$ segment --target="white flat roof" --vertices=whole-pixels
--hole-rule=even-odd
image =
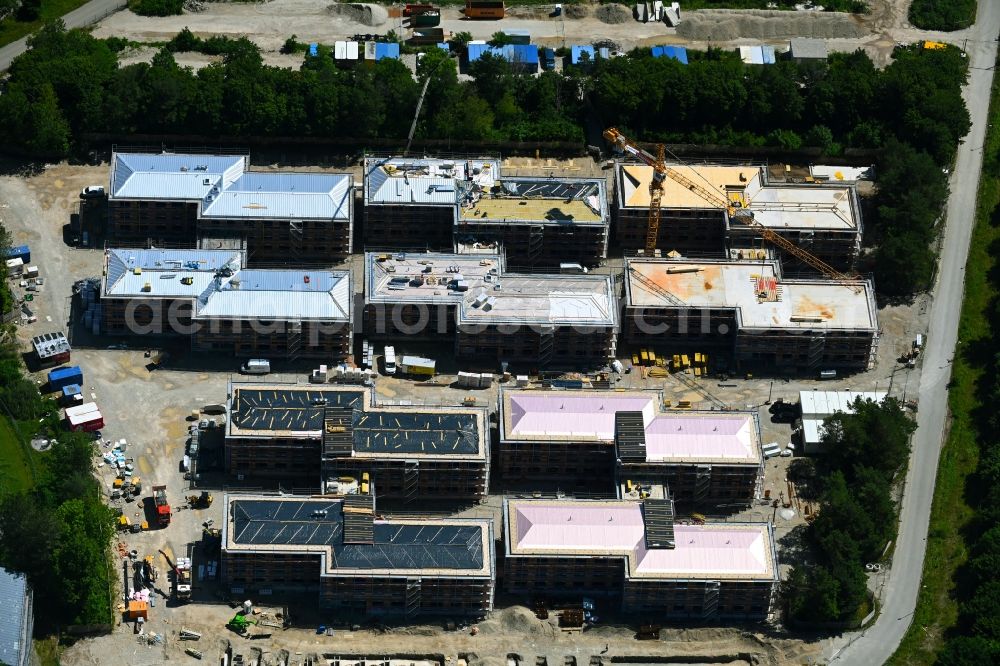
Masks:
[[[235,272],[240,270],[244,260],[242,252],[230,250],[177,250],[112,248],[105,251],[105,274],[103,288],[103,297],[182,298],[193,298],[202,293],[214,279],[216,272],[226,266]],[[184,284],[189,278],[191,283]]]
[[[853,200],[851,188],[832,185],[790,185],[765,186],[754,192],[748,187],[749,208],[754,214],[754,220],[767,227],[776,229],[791,228],[801,228],[850,231],[859,228],[852,204]],[[737,222],[729,221],[731,226],[742,226]]]
[[[850,414],[854,412],[852,404],[858,399],[880,402],[888,395],[886,391],[875,391],[859,392],[847,390],[841,391],[814,391],[800,391],[800,403],[802,410],[803,436],[805,443],[809,445],[820,443],[824,434],[823,423],[825,418],[839,412]]]
[[[633,259],[626,261],[627,306],[632,307],[666,308],[685,307],[722,309],[731,308],[736,310],[741,328],[852,329],[877,329],[877,313],[871,283],[866,280],[853,281],[846,285],[823,279],[782,280],[777,263],[772,261],[697,261],[661,259]],[[758,280],[771,281],[777,279],[777,300],[762,300],[758,298]],[[671,293],[676,302],[670,300],[659,291]],[[656,284],[655,290],[646,283]]]
[[[366,253],[365,264],[366,303],[459,303],[471,292],[481,291],[497,281],[493,279],[502,272],[502,260],[499,254],[403,253]],[[459,291],[448,286],[459,276],[467,283],[467,291]]]
[[[485,188],[491,187],[499,173],[499,161],[490,158],[444,159],[394,157],[390,158],[367,158],[364,164],[364,191],[366,204],[425,204],[454,206],[458,199],[456,181],[469,181]]]
[[[353,296],[350,271],[278,270],[245,269],[230,277],[214,279],[198,298],[195,308],[195,318],[250,319],[273,321],[291,321],[304,320],[346,322],[351,320]]]
[[[492,289],[468,291],[458,310],[458,324],[482,325],[512,324],[571,325],[608,327],[617,325],[618,309],[612,277],[599,275],[512,275],[503,275],[499,282],[492,285]],[[478,306],[476,300],[481,294],[490,299]]]
[[[621,556],[627,560],[628,577],[634,579],[733,579],[776,580],[777,574],[771,525],[767,523],[710,523],[702,525],[674,524],[675,548],[647,548],[642,502],[623,500],[508,500],[504,502],[505,536],[509,557],[524,556]]]

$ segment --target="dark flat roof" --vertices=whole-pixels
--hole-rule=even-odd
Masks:
[[[344,521],[342,500],[291,500],[233,499],[232,504],[232,541],[237,544],[263,547],[279,552],[282,546],[329,546],[333,557],[328,569],[439,569],[476,570],[484,567],[483,528],[479,525],[459,525],[436,521],[421,525],[378,522],[374,523],[373,544],[343,544]]]
[[[326,406],[342,406],[361,409],[364,401],[364,390],[350,391],[324,391],[299,388],[275,389],[235,388],[232,403],[231,421],[241,430],[260,431],[321,431],[323,426],[323,413]]]
[[[354,432],[354,450],[358,452],[382,453],[476,454],[479,449],[479,436],[476,415],[463,413],[426,413],[380,411],[364,413],[355,411]]]

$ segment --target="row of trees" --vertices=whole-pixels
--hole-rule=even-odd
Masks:
[[[28,22],[33,21],[38,19],[41,13],[41,0],[0,0],[0,20],[13,16],[17,21]]]
[[[93,475],[93,440],[89,433],[67,432],[60,422],[58,408],[54,401],[42,397],[33,383],[25,378],[17,345],[9,335],[0,336],[0,418],[9,418],[22,437],[35,435],[52,440],[52,447],[39,457],[34,472],[34,486],[27,491],[14,493],[0,485],[0,567],[25,574],[33,587],[37,599],[44,600],[44,612],[36,615],[36,625],[43,633],[68,624],[109,624],[112,618],[108,547],[114,532],[114,514],[103,502],[99,486]],[[0,225],[0,249],[9,247],[9,235]]]
[[[47,26],[30,39],[30,49],[14,61],[0,101],[0,144],[35,158],[59,159],[82,147],[78,137],[87,133],[336,138],[362,143],[372,139],[405,141],[424,79],[431,79],[415,137],[491,144],[502,141],[557,141],[584,144],[585,132],[615,124],[641,140],[743,146],[816,147],[833,156],[848,148],[879,150],[886,179],[866,230],[879,245],[872,264],[882,295],[901,300],[929,285],[935,260],[931,248],[946,189],[939,167],[951,163],[958,141],[971,125],[960,92],[967,65],[958,49],[899,48],[891,65],[879,71],[864,52],[832,55],[827,63],[797,64],[786,60],[767,67],[744,65],[734,53],[715,49],[692,54],[689,66],[639,48],[627,56],[530,76],[489,56],[468,66],[469,80],[460,80],[455,59],[435,47],[423,53],[416,79],[402,62],[387,59],[346,69],[337,66],[324,46],[317,57],[305,55],[301,71],[266,66],[252,41],[219,37],[200,39],[185,29],[147,62],[119,67],[116,52],[128,45],[123,39],[98,40],[83,31],[67,31],[58,23]],[[178,66],[172,54],[188,49],[221,55],[222,61],[196,71]]]
[[[854,414],[838,414],[826,419],[823,442],[828,452],[815,463],[805,459],[795,464],[794,475],[807,491],[818,495],[820,507],[817,517],[806,529],[805,543],[809,551],[808,563],[795,564],[784,586],[783,593],[791,618],[805,622],[848,622],[857,620],[868,607],[865,563],[879,561],[887,544],[896,536],[897,508],[892,496],[893,477],[905,465],[910,449],[910,436],[916,427],[895,399],[887,398],[880,403],[857,400]]]
[[[918,28],[933,30],[952,31],[969,27],[975,20],[977,5],[976,0],[912,0],[908,16],[911,23]]]

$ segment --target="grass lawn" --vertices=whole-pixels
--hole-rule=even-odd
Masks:
[[[0,487],[16,492],[30,488],[34,483],[29,460],[25,458],[25,452],[7,418],[0,416]]]
[[[38,29],[46,21],[60,17],[73,10],[85,4],[89,0],[42,0],[41,16],[38,20],[26,23],[17,21],[10,17],[0,21],[0,47],[17,40]]]
[[[941,455],[930,522],[922,584],[912,624],[896,653],[888,663],[895,666],[932,664],[943,643],[944,633],[955,625],[958,614],[958,603],[954,596],[956,570],[967,559],[967,549],[963,537],[964,530],[974,516],[974,511],[966,504],[964,495],[967,476],[974,471],[978,460],[977,433],[972,415],[979,406],[977,384],[981,374],[980,362],[956,352],[949,398],[952,424]],[[973,231],[966,271],[965,295],[959,329],[960,351],[991,344],[993,333],[988,329],[987,312],[996,291],[987,279],[995,263],[987,249],[1000,238],[1000,225],[995,226],[992,217],[1000,202],[1000,173],[996,168],[1000,146],[1000,82],[994,79],[989,117],[990,126],[984,148],[984,164],[977,205],[976,225]]]

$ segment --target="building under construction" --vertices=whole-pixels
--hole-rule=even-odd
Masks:
[[[614,358],[618,337],[619,317],[615,286],[611,275],[527,275],[505,274],[481,289],[465,291],[457,307],[456,356],[486,364],[492,361],[528,364],[532,367],[602,367]]]
[[[435,159],[431,158],[407,158],[383,156],[368,156],[364,162],[364,244],[366,249],[412,249],[450,251],[454,246],[454,234],[458,181],[473,184],[484,189],[492,188],[499,173],[499,161],[492,158]]]
[[[348,174],[249,171],[248,155],[222,155],[115,152],[112,156],[111,181],[109,191],[109,235],[116,244],[146,247],[224,247],[245,248],[250,262],[313,262],[328,263],[346,258],[352,252],[353,178]]]
[[[869,280],[783,279],[779,261],[736,261],[708,260],[698,261],[642,258],[626,260],[623,335],[627,343],[654,348],[660,355],[689,351],[714,352],[715,368],[726,369],[755,368],[778,374],[831,370],[864,371],[875,362],[879,333],[873,287]]]
[[[564,261],[596,266],[607,254],[610,215],[605,181],[601,179],[558,177],[505,177],[501,175],[499,161],[489,158],[461,159],[371,158],[365,160],[365,247],[372,250],[408,248],[439,250],[498,245],[505,248],[507,263],[514,269],[558,268]]]
[[[455,335],[458,305],[468,296],[492,289],[493,285],[498,284],[503,270],[503,260],[500,254],[392,253],[367,253],[365,257],[365,288],[364,331],[368,338],[399,337],[430,338]]]
[[[766,619],[780,578],[772,525],[768,523],[728,523],[688,524],[676,521],[670,499],[622,500],[506,500],[503,509],[505,552],[503,585],[508,593],[536,598],[568,597],[578,599],[582,596],[609,598],[620,604],[622,612],[630,614],[654,614],[658,618],[688,621],[742,620],[755,621]]]
[[[840,271],[850,270],[859,254],[862,231],[861,210],[855,186],[842,184],[793,184],[768,182],[767,170],[761,166],[689,165],[667,163],[667,176],[664,181],[660,224],[656,246],[665,255],[672,251],[691,258],[723,257],[730,248],[759,248],[767,246],[759,228],[744,222],[749,218]],[[616,174],[617,242],[625,250],[643,250],[646,244],[650,199],[649,185],[654,168],[641,164],[618,164]],[[782,249],[780,256],[789,272],[811,271]],[[742,212],[732,216],[730,206]]]
[[[113,335],[191,336],[193,350],[220,352],[240,357],[344,359],[350,352],[352,326],[352,285],[349,271],[244,269],[245,253],[231,250],[173,250],[116,248],[106,250],[101,294],[102,332]]]
[[[226,470],[239,478],[285,479],[305,487],[316,486],[318,472],[324,488],[333,488],[345,477],[373,482],[383,500],[447,500],[476,501],[486,497],[490,473],[489,432],[484,407],[376,406],[370,389],[353,387],[247,384],[230,384],[226,447]]]
[[[319,609],[349,618],[388,617],[410,619],[420,616],[481,617],[492,609],[494,594],[493,526],[491,520],[457,519],[384,520],[376,515],[374,496],[363,494],[307,499],[271,496],[226,494],[221,569],[223,583],[231,595],[275,595],[300,600],[305,595],[315,595]]]
[[[763,473],[759,422],[755,412],[664,410],[662,395],[657,391],[551,391],[502,389],[499,402],[499,476],[505,483],[573,489],[628,498],[651,494],[670,495],[684,507],[730,510],[753,502]]]

